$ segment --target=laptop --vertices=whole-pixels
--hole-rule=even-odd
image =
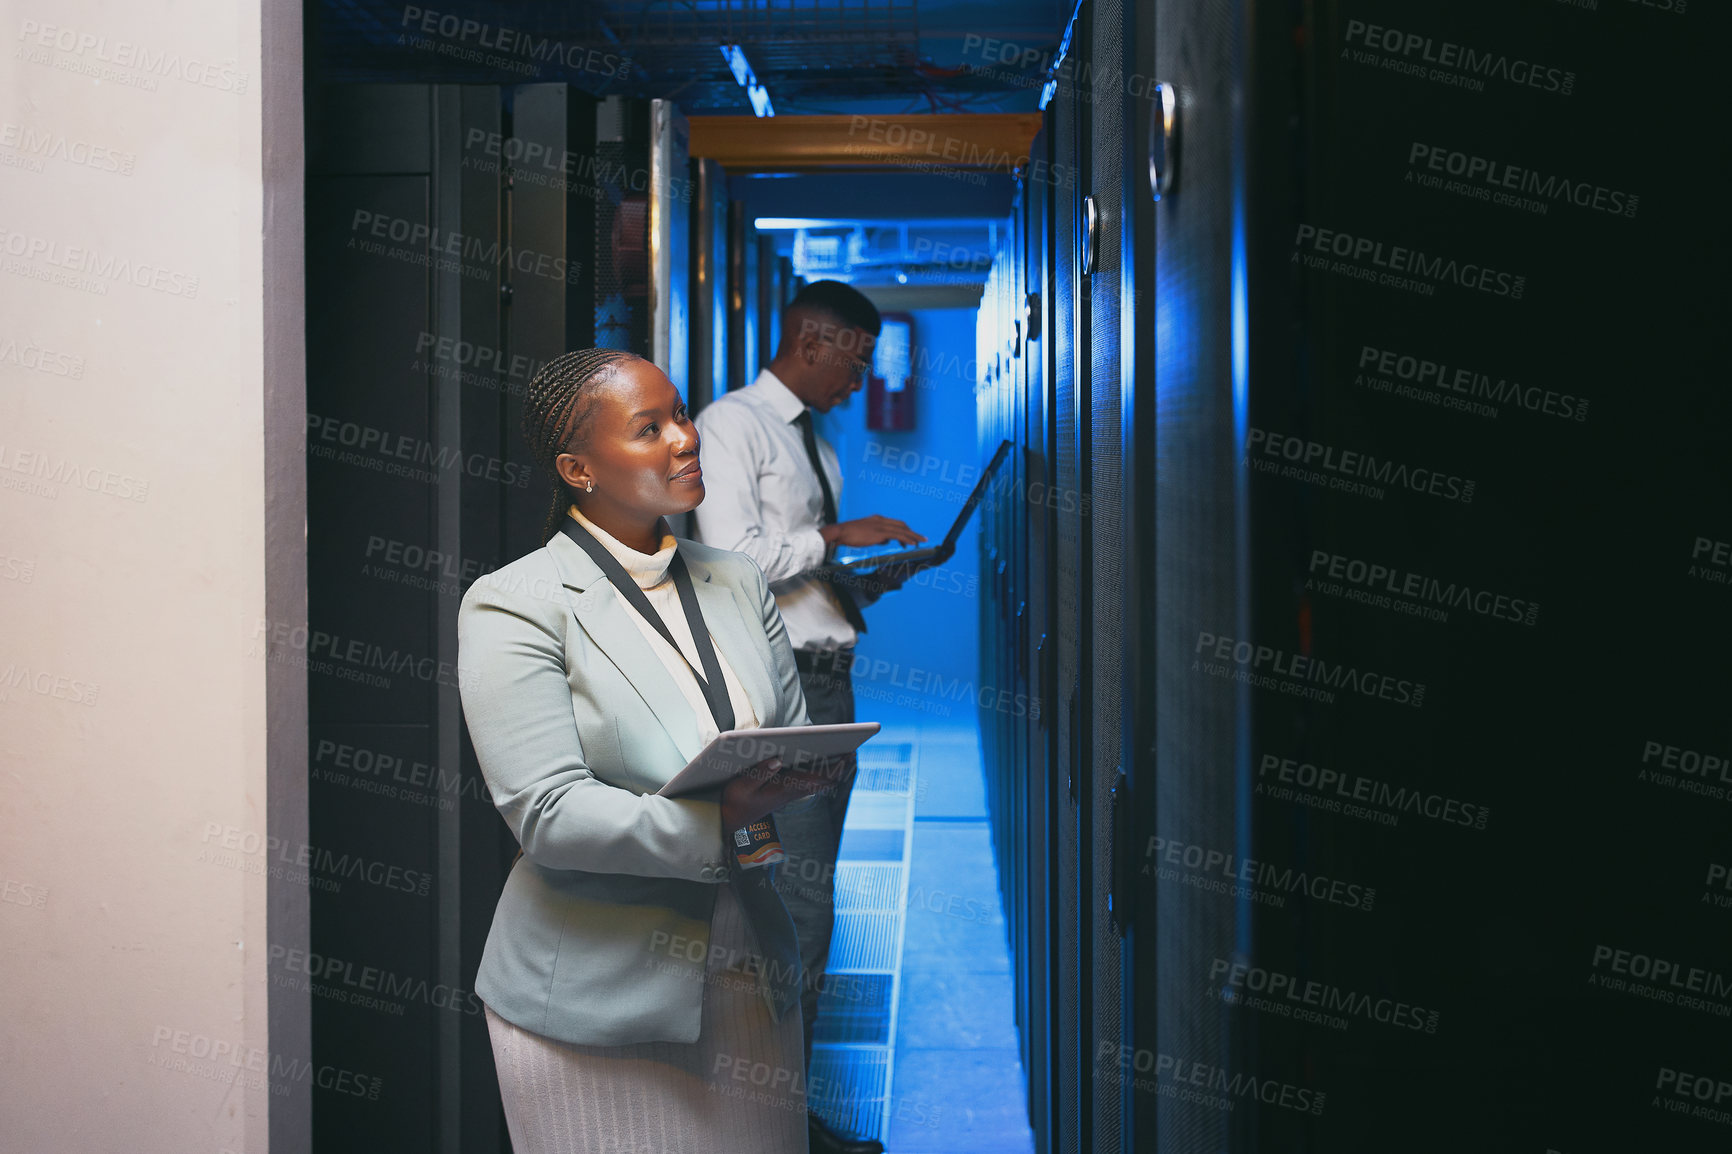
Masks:
[[[891,548],[874,552],[860,549],[845,551],[819,569],[858,571],[873,569],[886,565],[925,561],[953,550],[970,517],[987,493],[993,477],[1012,446],[1012,442],[1007,439],[1001,442],[948,531],[941,545],[907,549]]]

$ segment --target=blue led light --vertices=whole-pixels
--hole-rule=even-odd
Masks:
[[[774,112],[767,89],[759,83],[741,47],[737,45],[720,45],[720,50],[736,82],[745,89],[755,115],[759,117],[774,117]]]

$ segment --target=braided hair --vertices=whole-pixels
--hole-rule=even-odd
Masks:
[[[583,443],[584,431],[599,401],[593,383],[625,362],[643,359],[621,349],[593,348],[568,352],[547,363],[534,375],[526,391],[521,429],[532,456],[550,475],[552,486],[550,507],[542,535],[544,545],[558,531],[577,495],[560,477],[555,466],[556,457]]]

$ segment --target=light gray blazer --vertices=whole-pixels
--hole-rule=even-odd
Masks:
[[[656,1041],[694,1042],[699,1036],[709,929],[718,884],[736,885],[765,958],[760,987],[776,1019],[798,1004],[800,962],[792,922],[764,869],[738,870],[721,830],[719,790],[677,800],[653,794],[700,751],[698,719],[609,581],[585,552],[561,533],[550,544],[476,581],[463,599],[458,619],[461,699],[468,729],[493,801],[524,849],[503,887],[480,964],[474,992],[501,1017],[531,1032],[572,1044],[615,1045]],[[760,570],[747,556],[682,539],[678,541],[708,628],[765,727],[810,724],[795,664],[778,610]]]

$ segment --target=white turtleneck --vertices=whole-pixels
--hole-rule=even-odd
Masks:
[[[568,512],[616,559],[643,592],[677,642],[687,661],[681,658],[654,627],[623,597],[618,600],[680,689],[697,718],[700,742],[707,745],[719,732],[693,670],[703,668],[674,583],[668,570],[676,549],[676,540],[671,533],[664,534],[659,551],[648,555],[623,544],[587,518],[573,504]],[[735,715],[734,729],[757,728],[760,721],[720,646],[716,645],[716,655]]]

